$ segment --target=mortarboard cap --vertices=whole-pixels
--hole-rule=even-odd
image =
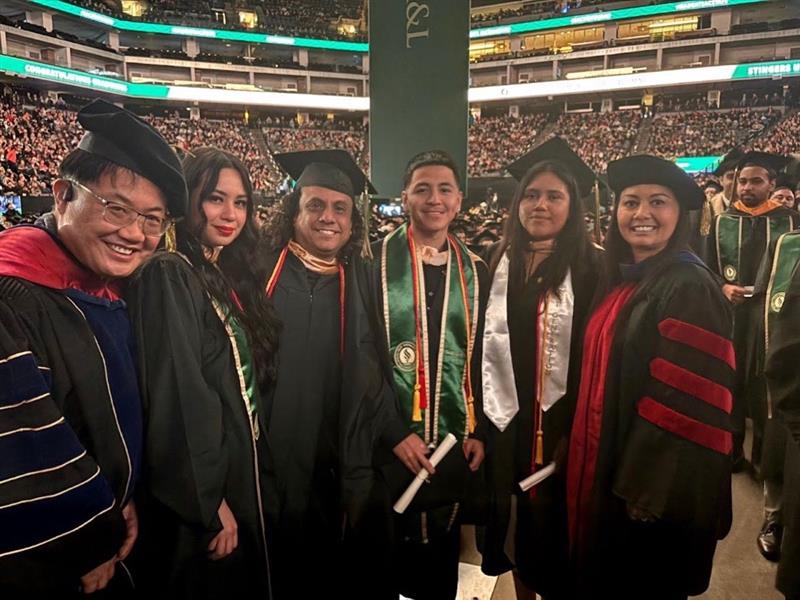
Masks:
[[[567,168],[576,180],[581,197],[585,197],[590,193],[596,177],[592,170],[572,149],[561,137],[554,137],[519,157],[505,168],[518,181],[522,180],[528,170],[536,164],[546,160],[557,161]]]
[[[765,169],[776,175],[785,168],[790,161],[790,157],[758,151],[750,151],[743,155],[739,160],[737,164],[737,169],[741,169],[747,166],[757,166]]]
[[[726,172],[735,170],[738,162],[744,155],[742,149],[737,146],[732,149],[726,154],[723,156],[721,161],[713,171],[713,174],[718,177],[722,177]]]
[[[615,195],[618,203],[621,193],[628,187],[643,184],[659,184],[672,190],[681,206],[688,210],[700,209],[703,205],[705,198],[703,192],[691,176],[673,162],[657,157],[649,155],[635,155],[621,159],[612,161],[608,165],[608,176],[609,184]]]
[[[793,191],[795,191],[796,181],[786,174],[781,173],[777,177],[775,186],[775,190],[783,188],[787,188]]]
[[[132,113],[106,101],[98,99],[83,107],[78,114],[78,121],[86,131],[78,146],[83,151],[100,156],[120,166],[128,169],[148,179],[163,192],[166,199],[168,212],[173,217],[182,217],[186,212],[188,201],[188,194],[180,162],[172,148],[154,128]]]
[[[312,186],[319,186],[346,194],[352,197],[358,196],[366,189],[372,194],[376,195],[377,191],[362,170],[353,159],[349,152],[339,149],[321,150],[302,151],[276,154],[274,158],[277,162],[296,183],[297,187]]]

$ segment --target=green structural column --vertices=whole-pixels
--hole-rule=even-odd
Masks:
[[[402,175],[406,164],[413,155],[423,150],[442,149],[451,153],[466,181],[469,65],[468,61],[470,0],[369,0],[370,41],[370,161],[371,178],[382,196],[399,196],[402,186]]]

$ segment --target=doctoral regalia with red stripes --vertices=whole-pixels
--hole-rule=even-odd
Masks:
[[[622,283],[597,305],[587,327],[583,353],[581,382],[570,448],[567,491],[571,545],[579,597],[604,596],[603,591],[618,597],[677,598],[701,593],[708,585],[716,543],[728,532],[731,520],[730,471],[730,417],[735,360],[731,339],[732,313],[711,273],[694,254],[682,252],[667,258],[659,257],[622,268]],[[628,516],[626,505],[635,506],[656,518],[653,522],[635,521]]]

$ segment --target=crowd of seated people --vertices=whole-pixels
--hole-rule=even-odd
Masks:
[[[564,138],[589,165],[598,172],[605,171],[608,162],[632,153],[642,119],[641,113],[637,111],[616,111],[604,113],[572,113],[560,115],[553,132]]]
[[[57,175],[57,166],[70,149],[76,147],[82,134],[82,129],[77,122],[75,112],[62,103],[57,104],[34,93],[14,92],[7,88],[0,98],[0,192],[27,195],[48,194]],[[271,190],[278,184],[281,175],[259,149],[248,129],[239,122],[204,119],[195,120],[172,117],[149,117],[145,118],[160,131],[170,143],[185,149],[205,145],[224,147],[242,158],[250,170],[256,190]]]
[[[760,109],[745,108],[720,111],[693,111],[670,113],[655,116],[649,136],[647,151],[667,157],[688,156],[708,156],[724,154],[733,147],[756,137],[778,120],[782,114],[775,108]]]
[[[531,145],[542,131],[547,121],[547,115],[543,113],[532,113],[513,117],[508,115],[498,116],[489,116],[474,120],[469,129],[469,142],[468,173],[472,176],[480,176],[498,173]]]
[[[770,131],[767,137],[758,141],[758,149],[768,152],[785,155],[794,154],[800,152],[800,112],[792,112],[775,127]]]
[[[360,164],[364,169],[368,168],[365,135],[362,131],[349,131],[295,127],[273,127],[262,128],[270,150],[274,153],[291,152],[321,148],[337,148],[347,150]]]
[[[800,150],[800,113],[790,111],[785,119],[778,107],[657,113],[652,121],[644,121],[641,112],[633,110],[604,113],[570,113],[551,117],[544,113],[482,117],[471,122],[469,130],[468,174],[472,177],[502,175],[506,166],[536,143],[542,142],[544,131],[564,137],[593,168],[602,172],[609,161],[634,152],[649,152],[672,158],[679,156],[721,155],[735,145],[744,144],[779,153],[792,153]],[[275,153],[327,147],[342,148],[351,152],[366,170],[369,158],[367,127],[360,119],[314,115],[301,122],[295,116],[263,113],[252,117],[249,128],[241,120],[191,119],[175,115],[145,117],[172,143],[183,149],[205,144],[225,147],[243,158],[251,172],[256,188],[269,197],[275,194],[284,178],[271,155]],[[0,97],[0,192],[32,196],[49,194],[59,160],[79,141],[80,129],[75,118],[75,105],[30,91],[3,87]],[[641,136],[646,147],[635,147],[643,122],[649,125],[649,134]]]

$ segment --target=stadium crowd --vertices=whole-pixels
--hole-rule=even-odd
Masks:
[[[489,116],[473,120],[469,129],[468,173],[479,176],[501,172],[504,167],[528,148],[542,131],[547,121],[547,115],[543,113],[531,113],[514,117],[506,115],[502,116]]]
[[[474,177],[501,175],[504,167],[541,139],[544,133],[564,137],[595,170],[604,171],[608,162],[636,151],[646,151],[663,157],[721,155],[734,146],[758,139],[759,148],[787,153],[796,152],[800,115],[790,109],[785,119],[778,108],[767,107],[655,113],[653,119],[645,119],[640,112],[631,110],[602,113],[571,113],[555,116],[544,113],[482,116],[471,121],[469,129],[468,173]],[[352,153],[364,170],[368,168],[367,128],[360,120],[312,116],[303,122],[292,116],[263,114],[253,117],[254,130],[237,120],[187,119],[174,116],[147,117],[170,142],[182,148],[189,148],[203,142],[223,145],[241,156],[251,171],[255,188],[268,196],[273,195],[284,178],[270,154],[326,147],[339,147]],[[47,193],[56,171],[55,166],[79,134],[74,111],[61,100],[57,102],[30,92],[12,91],[7,87],[0,98],[3,137],[0,141],[0,181],[3,193],[38,195]],[[663,105],[676,107],[677,101],[667,99]],[[637,140],[645,143],[643,147],[636,147]],[[262,134],[265,147],[259,144]],[[684,99],[682,106],[692,105]]]
[[[598,171],[605,171],[608,162],[632,153],[642,119],[641,113],[634,111],[616,111],[605,113],[576,113],[564,114],[559,117],[553,132],[566,139],[571,145],[592,168]]]
[[[778,121],[782,114],[774,109],[747,109],[712,111],[689,111],[655,116],[650,132],[647,150],[665,157],[722,155],[730,149],[758,135]]]

